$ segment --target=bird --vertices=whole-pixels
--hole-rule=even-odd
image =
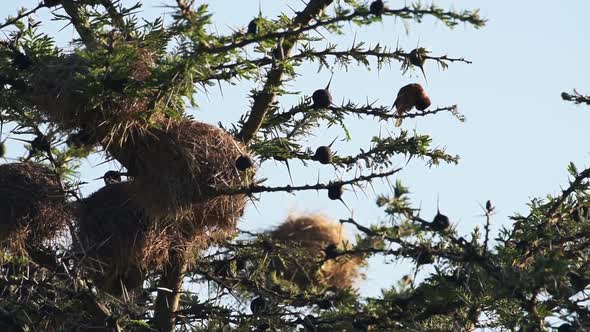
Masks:
[[[110,185],[118,183],[122,180],[121,176],[126,176],[129,174],[125,173],[111,170],[109,170],[101,177],[94,179],[95,180],[103,179],[105,183],[105,185]]]
[[[408,112],[415,107],[420,111],[424,110],[430,106],[431,104],[430,98],[429,98],[421,85],[416,83],[406,85],[399,90],[395,101],[393,105],[396,109],[396,117],[397,117],[395,125],[397,127],[401,126],[404,114]]]

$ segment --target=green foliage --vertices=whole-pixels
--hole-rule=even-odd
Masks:
[[[440,222],[443,213],[426,218],[412,202],[410,188],[396,179],[392,195],[379,195],[377,204],[388,218],[379,224],[345,218],[339,222],[357,228],[356,242],[314,251],[297,244],[287,244],[272,240],[268,235],[245,232],[226,240],[184,265],[173,262],[164,270],[144,271],[143,286],[113,294],[94,283],[85,264],[86,255],[76,245],[74,219],[68,244],[47,254],[51,260],[19,256],[5,249],[1,269],[0,327],[4,329],[62,331],[91,329],[141,331],[158,328],[164,331],[173,329],[251,331],[450,331],[490,327],[499,330],[546,331],[549,318],[560,318],[581,329],[589,326],[586,285],[590,284],[588,243],[590,211],[589,170],[579,171],[572,163],[568,170],[573,179],[560,196],[531,200],[529,216],[513,216],[514,226],[505,229],[489,249],[489,223],[494,211],[486,209],[484,233],[477,228],[468,236],[460,236],[454,227]],[[415,2],[403,7],[390,3],[381,16],[371,15],[367,2],[311,0],[298,12],[271,18],[261,13],[255,18],[256,32],[247,33],[247,23],[227,35],[211,32],[215,16],[206,5],[193,6],[193,1],[177,0],[169,24],[158,18],[150,22],[141,18],[141,3],[126,7],[111,1],[45,1],[31,10],[24,9],[0,25],[12,30],[0,45],[0,121],[14,128],[8,136],[25,141],[28,152],[21,160],[49,164],[59,177],[75,208],[79,202],[77,174],[81,160],[93,154],[109,154],[113,144],[125,145],[133,136],[130,127],[148,131],[162,125],[161,119],[184,119],[187,103],[197,107],[194,96],[222,83],[248,82],[257,87],[250,91],[251,108],[228,131],[241,141],[259,162],[299,160],[312,168],[316,147],[306,146],[306,139],[321,129],[338,126],[346,140],[357,139],[347,124],[355,118],[383,121],[399,118],[416,118],[447,112],[464,122],[456,105],[398,114],[391,107],[350,101],[314,109],[310,91],[305,91],[296,105],[283,106],[281,96],[301,93],[289,90],[287,82],[295,79],[302,63],[317,63],[320,70],[359,66],[370,70],[399,61],[402,74],[426,61],[436,61],[446,70],[452,62],[469,63],[466,59],[432,55],[446,50],[430,50],[420,47],[413,51],[355,41],[347,48],[327,42],[314,30],[330,36],[344,34],[349,23],[359,27],[394,18],[422,22],[427,16],[452,28],[462,22],[479,29],[485,22],[476,10],[455,11]],[[326,190],[334,183],[363,189],[368,182],[395,174],[393,157],[424,160],[427,166],[458,163],[459,157],[434,146],[431,136],[403,130],[393,135],[373,137],[355,156],[333,155],[330,163],[339,170],[365,169],[368,173],[326,184],[264,187],[261,180],[220,194],[249,194]],[[301,287],[276,266],[297,266],[312,279],[327,264],[379,256],[391,264],[411,263],[409,274],[375,298],[366,298],[353,289],[337,289],[320,284]],[[80,38],[72,41],[73,50],[61,48],[30,15],[55,4],[54,18],[73,25]],[[168,322],[161,318],[167,307],[158,306],[159,299],[173,292],[165,281],[175,276],[188,284]],[[578,92],[561,96],[577,103],[588,103]],[[47,139],[49,149],[39,149],[34,140]],[[414,280],[420,271],[427,275],[424,280]],[[210,292],[191,290],[204,285]],[[259,305],[248,308],[256,298]]]

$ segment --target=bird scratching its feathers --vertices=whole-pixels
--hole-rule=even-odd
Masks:
[[[431,105],[431,101],[421,85],[416,83],[412,83],[405,86],[400,89],[397,95],[397,97],[393,105],[396,109],[396,121],[395,126],[397,127],[401,126],[404,114],[408,112],[414,107],[418,110],[423,111]]]

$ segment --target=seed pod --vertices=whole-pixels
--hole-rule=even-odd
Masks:
[[[20,70],[25,70],[31,67],[33,63],[31,59],[26,55],[22,53],[19,51],[15,50],[13,60],[13,65],[19,69]]]
[[[581,220],[580,217],[579,209],[575,207],[571,215],[572,220],[576,222],[576,223],[580,223]]]
[[[515,246],[520,251],[524,251],[529,248],[530,244],[526,241],[525,240],[521,240],[517,242]]]
[[[49,8],[57,6],[57,5],[61,4],[61,0],[44,0],[44,5]]]
[[[370,5],[369,9],[370,13],[374,15],[381,16],[384,12],[385,8],[384,4],[382,0],[374,0]]]
[[[575,332],[579,330],[575,328],[571,325],[572,324],[567,323],[564,323],[558,327],[557,332]]]
[[[334,308],[334,305],[332,301],[328,299],[322,299],[316,303],[319,309],[324,310],[329,310]]]
[[[570,281],[571,286],[572,284],[572,289],[576,292],[578,292],[584,290],[589,283],[590,285],[590,281],[579,274],[575,272],[568,272],[567,275]]]
[[[495,207],[493,206],[491,201],[489,200],[487,200],[486,205],[486,211],[489,213],[493,211]]]
[[[256,327],[256,331],[259,332],[263,332],[267,331],[270,327],[271,326],[267,323],[265,322],[260,324]]]
[[[257,298],[253,299],[250,305],[250,308],[253,314],[256,315],[267,309],[268,303],[266,299],[262,297],[255,297]]]
[[[332,162],[332,158],[333,158],[330,146],[321,146],[317,148],[315,153],[312,159],[318,161],[322,164],[329,164]]]
[[[430,264],[434,263],[434,258],[432,254],[428,251],[425,250],[425,251],[420,252],[418,256],[416,257],[416,261],[418,265],[423,265]]]
[[[316,318],[312,315],[306,315],[303,320],[304,332],[315,332],[317,331],[317,327],[315,325],[314,321],[316,321]]]
[[[392,302],[393,305],[405,310],[410,303],[410,298],[406,297],[402,297],[400,296],[393,299]]]
[[[6,154],[6,146],[4,141],[2,142],[0,142],[0,158],[4,158]]]
[[[83,145],[79,136],[78,133],[69,134],[66,140],[66,144],[68,147],[72,147],[79,148],[83,146]]]
[[[424,55],[427,51],[423,48],[418,48],[411,51],[408,57],[409,62],[413,65],[419,68],[420,68],[425,80],[427,81],[426,75],[423,67],[426,60],[426,56]]]
[[[121,182],[121,175],[123,175],[119,172],[110,170],[104,174],[103,179],[106,185],[109,185]]]
[[[313,108],[325,108],[329,107],[332,103],[332,97],[330,93],[327,88],[325,89],[319,89],[317,90],[312,94]]]
[[[238,157],[235,163],[235,167],[240,171],[245,171],[250,168],[254,166],[254,164],[252,160],[249,156],[245,155],[240,155],[242,156]]]
[[[85,146],[92,146],[96,143],[94,138],[92,134],[88,131],[84,129],[83,129],[76,133],[70,134],[66,140],[66,143],[68,147],[73,147],[71,146],[78,148]]]
[[[342,196],[344,191],[343,186],[342,184],[338,182],[339,183],[334,183],[329,186],[328,189],[328,197],[332,200],[337,200],[341,199]]]
[[[324,250],[326,260],[327,259],[334,259],[338,257],[339,255],[339,251],[336,245],[332,243],[333,244],[329,244]]]
[[[589,214],[590,210],[588,207],[582,206],[576,206],[573,211],[571,215],[571,217],[574,221],[578,223],[583,222],[589,219]]]
[[[42,134],[38,134],[32,142],[31,140],[31,148],[33,152],[50,152],[51,148],[51,144],[49,140],[46,136]]]
[[[111,74],[110,73],[105,76],[105,77],[103,81],[104,86],[109,89],[119,93],[123,93],[124,89],[128,83],[128,80],[125,78],[113,78]]]
[[[271,252],[275,249],[275,245],[270,241],[268,239],[264,239],[262,242],[262,247],[265,252]]]
[[[426,59],[420,51],[420,49],[415,49],[410,52],[408,59],[412,65],[422,68],[426,60]]]
[[[443,231],[447,229],[450,225],[450,222],[448,217],[438,212],[433,220],[430,225],[431,229],[435,231]]]
[[[359,319],[355,319],[352,323],[353,328],[363,332],[368,331],[368,324],[363,321]]]
[[[247,34],[249,34],[256,35],[258,32],[258,18],[255,18],[249,22],[247,30]]]

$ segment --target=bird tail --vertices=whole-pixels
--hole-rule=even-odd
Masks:
[[[402,123],[402,118],[397,118],[395,123],[395,127],[400,127]]]

